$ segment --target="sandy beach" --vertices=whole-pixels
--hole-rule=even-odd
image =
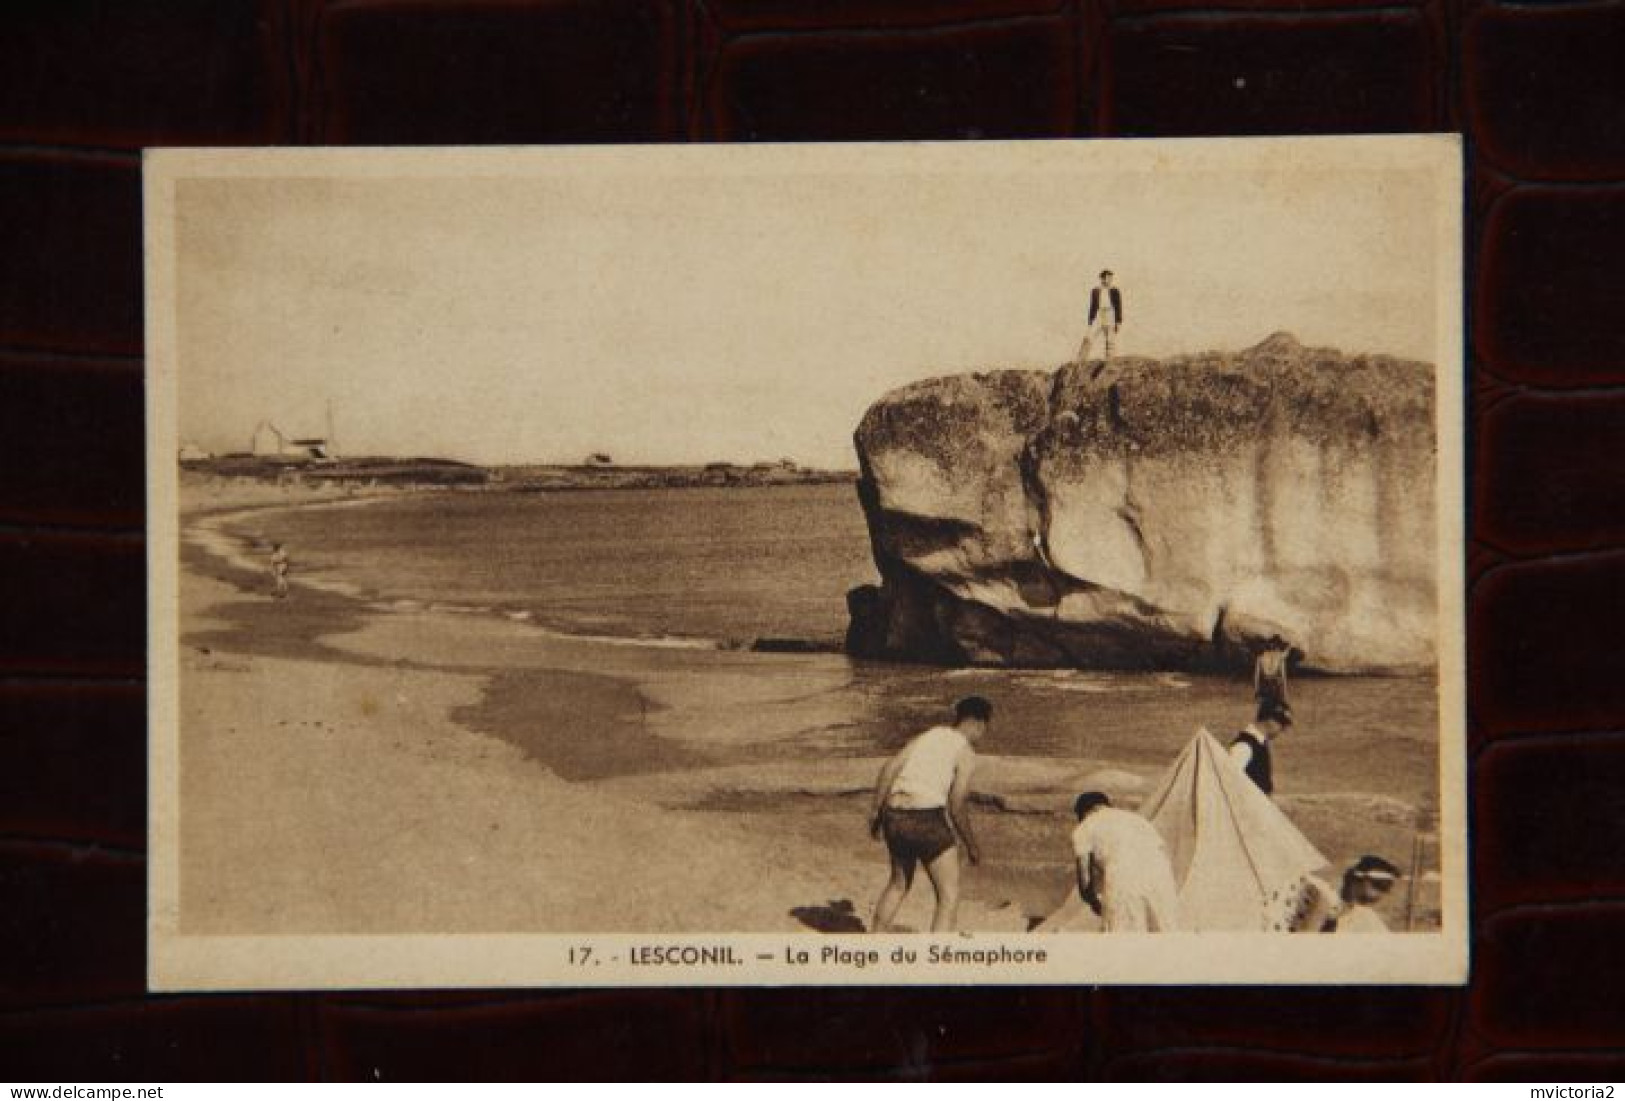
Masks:
[[[476,707],[522,656],[541,646],[566,670],[525,667],[526,698],[553,700],[525,717],[539,737],[571,741],[612,736],[644,703],[629,681],[582,670],[602,662],[607,647],[543,637],[527,625],[452,613],[370,611],[353,598],[299,584],[288,602],[271,600],[261,577],[200,547],[198,504],[189,507],[182,575],[182,930],[187,933],[417,931],[757,931],[855,928],[884,875],[883,854],[864,832],[863,807],[880,759],[841,759],[816,775],[764,766],[656,772],[593,783],[565,781],[513,743],[475,731],[451,716]],[[966,920],[985,930],[1026,928],[1016,907],[975,902],[966,907]],[[682,743],[649,756],[648,735],[628,743],[623,730],[616,752],[645,755],[652,770],[679,763]],[[828,802],[826,814],[783,816],[771,808],[779,800]],[[915,926],[929,921],[929,892],[917,892],[902,920]],[[216,492],[201,506],[212,513],[244,502]]]
[[[511,618],[375,600],[332,579],[295,577],[292,598],[275,602],[255,553],[224,530],[249,508],[308,503],[313,507],[365,507],[366,496],[272,487],[188,486],[184,490],[181,582],[181,931],[189,933],[687,931],[859,931],[886,873],[884,849],[865,832],[868,794],[883,757],[847,754],[812,760],[775,753],[775,741],[840,705],[855,673],[844,656],[733,653],[566,637]],[[1130,805],[1156,774],[1125,760],[987,754],[978,769],[978,826],[989,859],[968,874],[961,921],[966,930],[1022,931],[1068,894],[1066,806],[1080,786],[1106,786]],[[1280,803],[1335,864],[1365,850],[1410,855],[1413,807],[1388,796],[1374,772],[1363,792],[1284,795]],[[912,929],[929,925],[930,890],[921,879],[899,918]],[[753,744],[717,746],[718,731],[737,730],[747,716]],[[1402,928],[1404,902],[1397,891],[1384,913]],[[1422,908],[1437,905],[1427,884]]]

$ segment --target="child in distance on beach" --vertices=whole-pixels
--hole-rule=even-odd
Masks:
[[[897,911],[911,887],[917,865],[923,863],[936,895],[931,931],[953,931],[957,922],[961,846],[970,864],[980,863],[980,849],[969,827],[967,805],[975,759],[974,747],[986,734],[993,713],[990,701],[973,695],[957,702],[952,726],[936,726],[915,737],[884,766],[878,779],[870,821],[871,834],[886,841],[891,866],[888,881],[877,900],[870,930],[877,932],[889,931]]]
[[[288,554],[282,543],[273,542],[269,566],[273,587],[273,598],[278,599],[285,599],[289,592],[288,577],[290,562]]]

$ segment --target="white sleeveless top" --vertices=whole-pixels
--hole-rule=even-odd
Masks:
[[[906,750],[904,762],[892,786],[886,805],[901,809],[932,809],[946,806],[960,755],[968,744],[964,736],[953,727],[939,726],[930,729],[916,737]]]

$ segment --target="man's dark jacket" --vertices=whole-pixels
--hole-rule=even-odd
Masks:
[[[1116,323],[1121,325],[1124,320],[1121,291],[1115,286],[1110,289],[1110,300]],[[1092,325],[1095,321],[1099,312],[1100,294],[1101,287],[1096,286],[1091,292],[1088,323]]]

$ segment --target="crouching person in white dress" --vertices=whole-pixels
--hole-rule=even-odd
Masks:
[[[1101,792],[1086,792],[1078,796],[1073,807],[1079,823],[1072,834],[1079,892],[1083,900],[1101,917],[1104,932],[1175,932],[1181,928],[1178,893],[1167,849],[1157,829],[1141,815],[1111,807],[1109,798]]]

